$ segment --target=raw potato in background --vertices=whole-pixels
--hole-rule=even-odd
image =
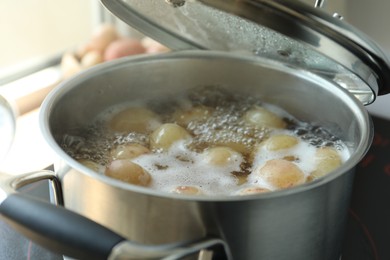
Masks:
[[[131,55],[146,54],[155,54],[169,51],[168,48],[150,38],[146,37],[142,39],[134,38],[120,35],[114,26],[109,24],[103,24],[96,28],[88,40],[78,46],[75,51],[65,53],[62,58],[61,67],[62,75],[64,79],[68,78],[85,69],[103,62]]]

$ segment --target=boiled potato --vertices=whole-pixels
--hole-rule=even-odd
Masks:
[[[173,193],[188,195],[201,195],[202,193],[202,192],[199,188],[192,186],[177,186],[173,191]]]
[[[312,178],[318,178],[323,176],[329,173],[337,168],[342,164],[342,160],[337,150],[333,148],[329,147],[322,147],[317,150],[315,154],[316,166],[316,170],[311,173]]]
[[[260,127],[281,128],[285,128],[286,126],[286,122],[280,117],[276,114],[262,107],[257,106],[247,111],[244,115],[244,121],[249,124],[255,126]]]
[[[82,164],[88,168],[96,172],[100,172],[102,171],[104,167],[101,165],[93,161],[86,159],[82,159],[77,161]]]
[[[150,135],[150,147],[153,149],[159,149],[166,150],[171,147],[171,145],[180,140],[183,140],[191,138],[191,135],[182,127],[176,124],[171,123],[167,123],[162,125],[157,129]]]
[[[270,184],[276,188],[280,189],[292,187],[304,183],[306,178],[303,172],[298,166],[291,162],[280,159],[273,159],[266,162],[264,166],[257,168],[255,174],[261,177]]]
[[[109,24],[103,24],[96,28],[93,32],[90,40],[86,45],[85,49],[85,53],[92,50],[97,51],[103,54],[105,49],[109,46],[109,44],[119,38],[119,36],[114,26]],[[79,53],[82,54],[84,53]]]
[[[241,158],[241,154],[240,154],[234,150],[228,147],[214,147],[204,151],[204,156],[206,163],[208,163],[217,166],[225,166],[232,162],[237,160]]]
[[[176,111],[173,116],[174,121],[178,124],[185,127],[191,122],[205,120],[210,117],[211,113],[212,113],[213,109],[205,106],[198,106],[189,109]]]
[[[241,195],[250,195],[269,192],[272,190],[269,190],[269,189],[256,186],[252,186],[254,187],[247,187],[243,189],[240,190],[238,194]]]
[[[105,173],[106,176],[113,178],[132,184],[142,186],[148,186],[150,183],[152,178],[151,178],[150,174],[137,164],[132,162],[129,160],[115,160],[110,163],[106,168]]]
[[[150,153],[150,150],[146,147],[140,144],[134,143],[130,143],[132,144],[120,145],[119,145],[113,149],[110,153],[113,160],[122,159],[132,159],[144,154]]]
[[[140,107],[132,107],[124,110],[118,113],[111,118],[108,123],[109,128],[117,132],[127,132],[148,133],[152,131],[158,127],[161,123],[158,115],[152,111],[148,109]]]
[[[242,154],[246,154],[249,153],[249,148],[245,144],[238,142],[230,142],[226,140],[227,141],[218,141],[214,143],[215,144],[213,145],[222,146],[228,147]]]
[[[293,147],[298,144],[299,140],[295,137],[290,135],[275,135],[270,137],[265,141],[261,144],[268,150],[271,151],[275,151],[292,148]]]

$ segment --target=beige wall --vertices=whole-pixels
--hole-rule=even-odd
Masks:
[[[390,53],[390,0],[346,0],[348,9],[346,10],[347,16],[347,20],[352,24],[367,34],[381,45],[385,49]]]
[[[95,7],[92,5],[100,2],[96,0],[25,0],[21,1],[7,0],[0,0],[0,75],[2,69],[19,62],[56,53],[61,50],[72,47],[77,43],[86,39],[90,34],[94,22],[93,11]]]

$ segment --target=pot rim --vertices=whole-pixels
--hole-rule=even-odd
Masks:
[[[373,138],[373,126],[371,118],[361,102],[354,96],[344,89],[331,82],[331,81],[307,71],[291,67],[280,62],[252,56],[237,52],[231,53],[219,51],[190,50],[192,51],[179,51],[154,55],[140,55],[123,58],[99,64],[76,75],[62,82],[53,90],[48,95],[42,103],[39,120],[41,131],[47,143],[56,154],[72,168],[88,176],[120,189],[157,197],[187,201],[222,202],[242,201],[274,198],[286,196],[315,188],[330,182],[344,174],[351,174],[350,172],[361,160],[368,150]],[[248,195],[214,195],[210,196],[188,195],[182,195],[154,190],[150,188],[133,185],[117,180],[95,172],[87,167],[79,163],[65,152],[58,144],[51,133],[49,121],[49,117],[52,109],[63,94],[78,86],[82,82],[95,76],[103,71],[108,71],[129,63],[138,63],[162,60],[177,59],[227,59],[259,64],[288,72],[293,74],[298,73],[333,86],[338,93],[348,98],[348,102],[356,108],[355,113],[359,120],[366,122],[362,132],[361,140],[356,149],[351,155],[349,159],[334,171],[316,180],[290,188],[264,193]]]

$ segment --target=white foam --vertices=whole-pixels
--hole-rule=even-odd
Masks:
[[[163,191],[170,192],[179,186],[195,186],[200,188],[203,194],[210,195],[226,194],[233,193],[237,188],[237,179],[231,173],[231,172],[240,170],[240,166],[242,158],[234,160],[223,166],[215,166],[205,163],[204,155],[199,153],[193,152],[186,148],[185,142],[179,141],[174,144],[168,152],[147,154],[131,160],[138,164],[148,171],[152,176],[152,180],[151,188]]]
[[[199,104],[212,106],[214,109],[209,118],[191,122],[187,127],[187,131],[193,135],[192,140],[178,141],[167,151],[153,151],[153,153],[142,155],[132,160],[151,174],[152,178],[151,188],[162,191],[171,192],[179,186],[194,186],[198,188],[206,195],[233,195],[245,188],[259,187],[274,190],[272,186],[251,172],[264,165],[268,160],[289,157],[298,158],[293,161],[307,176],[316,168],[314,157],[317,146],[332,145],[337,148],[343,163],[350,157],[347,146],[322,128],[298,121],[285,111],[277,106],[261,103],[256,99],[238,96],[234,101],[229,101],[230,95],[218,89],[205,89],[205,92],[197,91],[191,95],[191,99],[180,97],[173,103],[178,105],[178,109],[188,109]],[[62,146],[71,156],[77,159],[88,159],[105,166],[110,160],[109,150],[119,144],[136,143],[149,146],[149,133],[119,133],[105,132],[101,126],[114,115],[124,108],[138,106],[148,108],[150,102],[138,100],[136,103],[122,104],[108,110],[98,116],[96,125],[89,129],[82,129],[80,136],[76,135],[69,139],[66,135],[62,137]],[[243,120],[243,116],[249,108],[260,105],[283,118],[288,118],[293,123],[289,126],[292,130],[259,128],[246,124]],[[280,135],[281,133],[298,137],[299,143],[294,147],[277,151],[269,151],[262,147],[254,154],[253,162],[248,158],[247,152],[253,150],[256,145],[271,135]],[[230,143],[241,145],[246,149],[235,148],[244,154],[234,155],[229,162],[222,166],[213,165],[205,157],[207,148],[218,146],[226,146]],[[155,109],[160,116],[171,124],[173,119],[171,111],[161,111]],[[242,181],[248,173],[247,183]]]
[[[316,168],[316,160],[314,159],[317,148],[312,145],[307,141],[301,139],[297,136],[298,142],[295,146],[287,149],[282,149],[275,151],[271,151],[267,150],[264,146],[260,146],[258,150],[255,153],[253,165],[253,171],[264,166],[267,161],[274,159],[281,159],[287,157],[293,157],[297,159],[293,161],[305,175],[307,178]],[[274,189],[270,184],[265,181],[255,174],[250,174],[248,177],[248,184],[256,184],[267,188]],[[341,148],[337,150],[343,164],[350,156],[348,149],[341,141],[338,145]],[[272,134],[282,134],[293,135],[291,131],[285,130],[278,130]]]

